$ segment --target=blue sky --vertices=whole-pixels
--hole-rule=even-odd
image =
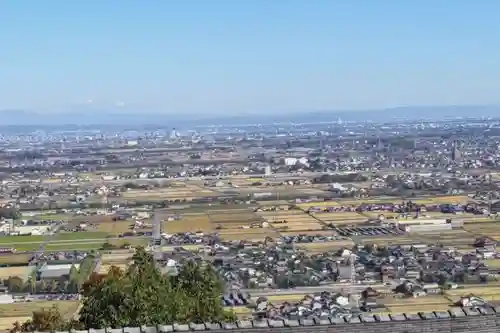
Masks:
[[[20,108],[44,111],[69,110],[78,105],[90,105],[105,109],[120,105],[129,110],[175,113],[262,113],[307,110],[380,108],[406,105],[495,104],[500,102],[500,2],[492,0],[405,0],[244,0],[93,0],[79,1],[57,0],[2,0],[0,4],[0,109]]]

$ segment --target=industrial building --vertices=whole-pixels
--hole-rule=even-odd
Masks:
[[[54,265],[44,264],[38,271],[38,275],[39,279],[44,280],[50,280],[59,279],[66,276],[69,276],[72,265],[73,266],[78,269],[80,265],[78,264],[62,264]]]

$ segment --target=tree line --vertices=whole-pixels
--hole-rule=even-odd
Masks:
[[[234,313],[226,311],[223,307],[220,298],[224,286],[222,280],[212,265],[200,262],[188,261],[180,268],[177,274],[163,274],[155,263],[152,255],[143,248],[137,248],[133,258],[133,262],[127,269],[123,270],[113,265],[105,276],[93,272],[89,278],[81,287],[83,298],[78,317],[68,320],[61,315],[57,307],[34,312],[31,320],[24,323],[14,323],[10,333],[40,331],[63,331],[73,329],[93,329],[147,326],[166,324],[196,322],[212,322],[235,321]]]

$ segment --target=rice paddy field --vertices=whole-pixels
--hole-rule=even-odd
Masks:
[[[36,243],[43,242],[48,239],[56,241],[69,241],[73,240],[94,239],[103,239],[108,235],[103,232],[68,232],[66,233],[60,233],[50,236],[43,236],[45,235],[37,236],[33,235],[27,236],[0,236],[0,244],[3,246],[10,244]]]
[[[426,205],[441,204],[466,204],[469,199],[467,196],[438,196],[434,197],[423,198],[409,199],[405,200],[411,200],[413,203]],[[393,198],[360,198],[362,199],[350,200],[338,200],[340,205],[349,206],[349,205],[356,206],[364,203],[367,204],[399,203],[403,201],[403,199]]]
[[[377,302],[384,305],[389,308],[408,306],[426,306],[431,307],[436,305],[445,304],[449,306],[451,305],[450,300],[441,295],[428,295],[421,297],[412,297],[398,298],[391,296],[387,296],[383,298],[377,299]]]
[[[299,231],[307,231],[322,230],[323,226],[318,220],[310,216],[304,212],[299,210],[291,210],[287,211],[263,212],[256,213],[272,226],[276,228],[284,228],[288,231],[294,232]]]
[[[261,227],[264,221],[261,216],[246,208],[219,210],[208,210],[204,213],[184,214],[182,220],[172,221],[163,221],[162,226],[165,233],[197,232],[210,233],[215,232],[219,233],[222,239],[229,240],[240,240],[245,239],[257,241],[263,240],[267,237],[278,237],[278,235],[272,227]]]
[[[472,234],[477,236],[481,236],[488,237],[497,241],[499,241],[500,239],[500,222],[495,222],[491,223],[485,223],[467,224],[463,226],[463,229],[466,230]]]
[[[8,279],[6,278],[17,276],[23,278],[31,273],[33,268],[34,267],[30,268],[27,266],[23,266],[19,267],[0,267],[0,279]]]
[[[340,206],[339,202],[335,201],[321,201],[317,202],[313,202],[301,203],[295,205],[301,209],[306,210],[309,208],[314,207],[338,207]]]
[[[41,244],[49,241],[45,246],[46,251],[71,250],[78,250],[97,249],[105,242],[106,238],[109,234],[104,232],[76,232],[72,233],[68,232],[66,233],[59,233],[54,235],[40,236],[0,236],[0,243],[2,247],[12,247],[19,251],[31,251],[38,250]],[[2,263],[2,258],[0,255],[0,263]]]
[[[30,254],[4,254],[0,255],[0,264],[11,264],[26,263],[30,260],[31,256]]]
[[[0,330],[10,330],[15,322],[19,322],[21,324],[32,318],[31,316],[13,316],[11,317],[0,317]]]
[[[150,190],[130,190],[122,194],[123,199],[136,200],[153,200],[157,199],[170,200],[185,200],[189,201],[195,198],[199,198],[211,196],[215,196],[218,194],[213,191],[206,188],[201,188],[198,186],[189,184],[185,184],[181,187],[162,188]]]
[[[34,301],[36,302],[4,304],[0,304],[0,329],[7,329],[11,328],[13,323],[17,321],[21,323],[29,319],[31,319],[33,311],[52,307],[53,305],[57,306],[64,317],[68,319],[73,317],[79,306],[79,301]]]
[[[119,235],[129,231],[134,224],[134,221],[130,220],[131,221],[114,221],[110,220],[108,221],[104,221],[100,223],[98,223],[98,230],[101,232],[107,234],[105,235],[119,236]]]
[[[443,295],[452,302],[458,301],[461,297],[465,297],[471,295],[477,296],[482,298],[488,301],[500,301],[500,284],[492,282],[484,285],[476,286],[465,286],[465,288],[451,290],[447,290]]]
[[[367,218],[361,214],[354,212],[321,212],[317,213],[314,213],[313,216],[318,219],[326,223],[331,223],[336,226],[347,225],[353,225],[361,223],[366,222]]]
[[[99,270],[99,274],[107,274],[110,268],[113,266],[117,267],[123,270],[127,269],[128,265],[123,263],[121,264],[104,264],[100,266]]]
[[[200,231],[205,233],[209,233],[214,231],[216,226],[211,221],[207,214],[185,214],[182,220],[174,221],[166,221],[162,222],[162,227],[163,231],[170,234],[174,233],[189,232],[195,232]]]
[[[472,246],[475,239],[474,235],[467,231],[458,229],[459,230],[451,230],[441,231],[438,233],[434,232],[422,233],[415,233],[412,237],[418,240],[424,241],[429,244],[441,244],[447,247],[456,247],[460,248],[463,247]]]
[[[309,236],[326,236],[324,237],[331,236],[337,236],[338,234],[336,231],[332,230],[317,230],[312,231],[282,231],[279,233],[283,236],[296,236],[300,235]]]
[[[62,221],[71,220],[73,216],[70,214],[40,214],[38,215],[31,216],[28,218],[35,220],[58,221]]]

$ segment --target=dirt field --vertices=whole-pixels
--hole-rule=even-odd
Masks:
[[[472,249],[472,245],[475,237],[472,233],[464,230],[456,229],[458,230],[450,230],[435,232],[416,233],[400,236],[383,236],[379,237],[363,236],[358,237],[363,244],[374,244],[385,245],[398,244],[402,245],[419,244],[430,244],[428,245],[442,244],[447,247],[452,247],[458,250],[468,252]]]
[[[305,231],[322,230],[323,226],[319,221],[303,212],[299,210],[291,210],[287,211],[265,212],[258,212],[257,215],[261,216],[266,222],[270,223],[273,227],[278,228],[286,228],[282,231],[292,232],[297,231]]]
[[[206,214],[197,214],[195,215],[184,215],[182,220],[174,221],[166,221],[162,222],[162,228],[164,232],[172,234],[173,233],[191,232],[195,232],[200,231],[205,233],[214,232],[215,227]]]
[[[326,223],[331,223],[335,225],[346,225],[364,223],[368,218],[356,212],[330,212],[324,213],[315,213],[313,216],[322,221]]]
[[[432,205],[433,204],[464,204],[468,202],[469,198],[466,196],[440,196],[438,197],[434,197],[414,199],[406,199],[418,204]],[[355,206],[364,203],[366,204],[371,203],[401,203],[404,199],[394,198],[379,198],[381,199],[373,198],[362,198],[364,199],[352,200],[338,200],[338,203],[342,205],[351,205]]]
[[[467,231],[461,230],[448,230],[446,231],[441,231],[438,233],[434,232],[424,233],[416,233],[410,236],[414,238],[414,239],[423,241],[429,244],[435,244],[439,243],[444,245],[446,247],[464,247],[472,246],[475,236]]]
[[[383,304],[388,307],[404,306],[408,306],[421,305],[421,306],[428,305],[445,304],[449,304],[451,302],[443,296],[439,295],[431,295],[427,296],[419,297],[415,298],[411,297],[407,298],[397,298],[390,296],[378,299],[377,300],[378,303]]]
[[[181,200],[185,199],[189,201],[195,198],[210,196],[215,196],[216,192],[206,189],[207,188],[202,189],[197,186],[187,185],[186,187],[170,188],[165,188],[150,190],[130,190],[121,194],[124,199],[138,200],[157,199],[175,200],[177,199]]]
[[[0,279],[5,279],[11,277],[17,276],[23,278],[23,279],[30,273],[33,268],[29,268],[28,266],[25,266],[21,267],[0,267]]]
[[[302,209],[306,210],[311,207],[337,207],[341,205],[336,201],[321,201],[319,202],[314,202],[302,203],[296,204],[296,206]]]
[[[451,305],[449,304],[417,304],[413,305],[400,305],[391,307],[387,307],[388,312],[380,312],[382,313],[399,314],[403,313],[410,314],[416,314],[420,312],[446,311],[450,309]]]
[[[31,316],[21,316],[15,317],[17,316],[13,316],[11,317],[4,317],[0,318],[0,330],[8,330],[12,328],[13,324],[13,323],[18,322],[21,324],[32,318]]]
[[[214,232],[218,229],[241,229],[244,227],[250,227],[253,223],[257,224],[261,222],[261,218],[249,210],[244,208],[243,209],[215,210],[209,210],[208,212],[200,213],[184,214],[182,219],[177,221],[166,221],[162,222],[163,230],[168,233],[189,232],[194,232],[199,231],[208,233],[209,232]]]
[[[111,235],[119,235],[129,231],[134,224],[134,221],[106,221],[108,222],[103,222],[98,224],[98,230],[102,232],[104,232]]]
[[[128,265],[126,264],[103,264],[105,265],[101,265],[99,269],[99,274],[107,274],[109,270],[112,266],[115,266],[123,270],[127,269]]]
[[[464,225],[463,229],[469,231],[470,233],[479,237],[482,236],[490,237],[496,240],[500,240],[500,223],[476,223],[472,224],[468,224]]]
[[[45,308],[49,308],[55,305],[58,307],[61,313],[65,318],[69,318],[73,316],[77,309],[79,305],[79,301],[35,301],[37,302],[4,304],[0,304],[0,316],[3,324],[3,319],[16,318],[31,318],[32,313],[37,310]],[[11,321],[10,324],[11,326],[13,321]]]
[[[4,264],[21,263],[28,263],[29,259],[31,258],[31,254],[3,254],[5,255],[0,255],[0,264]]]
[[[282,231],[279,233],[283,236],[296,236],[300,235],[313,236],[335,236],[339,235],[335,231],[331,230],[315,230],[313,231]]]
[[[487,295],[500,295],[500,286],[496,285],[497,286],[491,286],[485,285],[482,287],[466,287],[462,289],[458,289],[450,290],[446,291],[446,295],[451,296],[464,296],[472,294],[481,297]]]

